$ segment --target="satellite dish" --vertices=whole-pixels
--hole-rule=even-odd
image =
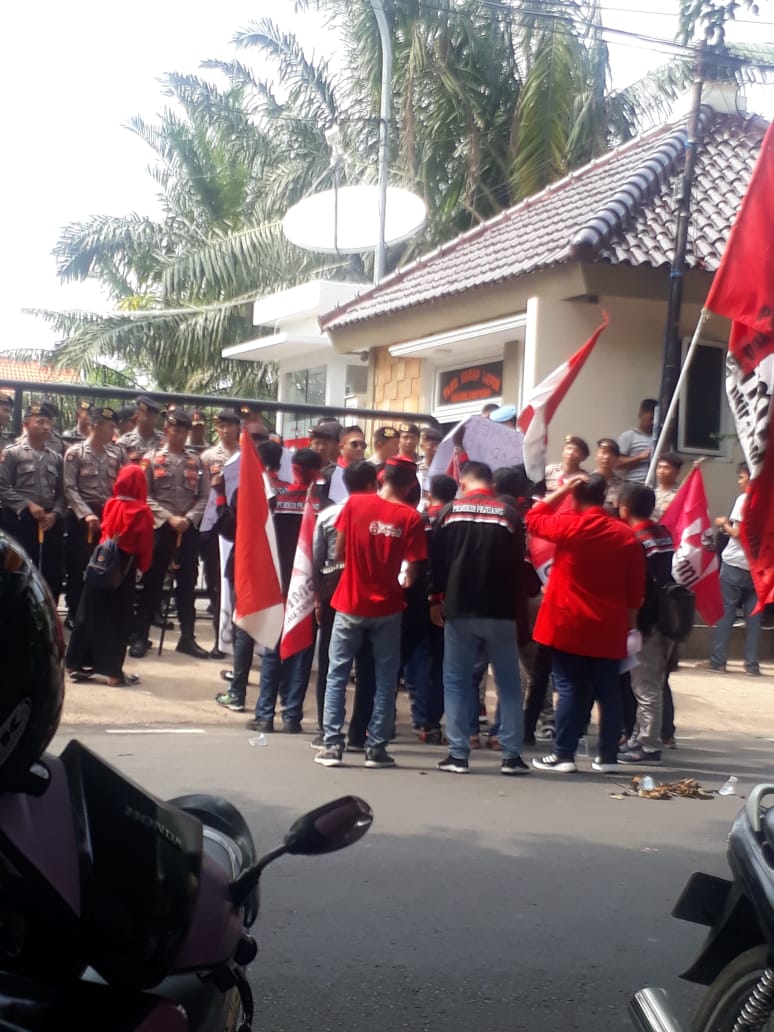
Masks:
[[[289,241],[304,249],[325,253],[356,253],[375,249],[379,242],[379,188],[375,185],[355,185],[309,195],[289,209],[283,219],[283,230]],[[385,229],[385,244],[393,244],[408,239],[423,226],[426,215],[426,206],[420,197],[404,189],[389,187],[387,191]]]

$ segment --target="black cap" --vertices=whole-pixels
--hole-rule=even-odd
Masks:
[[[384,426],[376,429],[374,433],[374,442],[381,444],[389,440],[393,440],[399,437],[399,433],[397,429],[391,426]]]
[[[107,421],[111,421],[115,423],[119,423],[119,414],[113,407],[94,404],[88,406],[88,411],[90,416],[94,422],[99,423]]]
[[[399,425],[398,429],[401,434],[408,434],[418,436],[420,435],[420,431],[418,425],[411,423],[403,423]]]
[[[217,413],[215,420],[216,422],[229,423],[237,425],[241,424],[241,418],[238,412],[233,409],[223,409]]]
[[[597,441],[597,448],[603,448],[612,452],[616,457],[620,456],[620,449],[617,442],[614,438],[604,437]]]
[[[141,396],[136,399],[135,406],[139,411],[148,413],[157,414],[162,410],[159,403],[146,396]]]
[[[40,416],[51,418],[51,411],[45,402],[32,402],[25,407],[24,418],[28,418]]]
[[[118,423],[133,418],[135,413],[135,406],[126,406],[116,410],[116,416]]]
[[[42,411],[41,414],[45,415],[52,420],[57,418],[59,414],[59,408],[54,401],[47,399],[40,403]]]
[[[341,428],[337,421],[328,421],[326,422],[321,422],[310,428],[308,432],[311,438],[324,438],[330,440],[338,441],[340,437]]]
[[[427,427],[422,429],[421,436],[423,440],[436,442],[440,443],[443,438],[443,434],[439,429],[432,427]]]
[[[174,426],[191,429],[192,423],[190,414],[182,410],[175,409],[175,410],[166,414],[166,426]]]
[[[588,458],[590,453],[589,447],[584,439],[576,435],[565,435],[565,444],[573,444],[581,450],[584,458]]]

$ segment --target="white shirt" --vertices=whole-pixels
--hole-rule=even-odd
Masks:
[[[749,563],[739,538],[730,537],[720,557],[725,564],[744,570],[749,570]],[[742,494],[736,499],[728,521],[736,528],[742,523],[742,513],[746,495]]]

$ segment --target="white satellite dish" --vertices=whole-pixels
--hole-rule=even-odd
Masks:
[[[304,249],[325,253],[356,253],[375,249],[379,241],[379,188],[375,185],[355,185],[309,195],[289,209],[283,219],[283,231],[291,242]],[[420,197],[404,189],[389,187],[387,193],[385,227],[385,244],[393,244],[408,239],[423,226],[426,216],[426,206]]]

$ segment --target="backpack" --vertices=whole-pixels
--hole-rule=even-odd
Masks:
[[[126,573],[122,565],[122,556],[118,546],[118,537],[113,537],[99,544],[94,551],[88,563],[85,574],[85,582],[92,587],[102,590],[115,590],[120,586]]]
[[[658,587],[657,595],[656,626],[663,636],[669,640],[676,642],[681,642],[687,639],[693,629],[695,613],[695,597],[693,592],[683,585],[673,582]]]

